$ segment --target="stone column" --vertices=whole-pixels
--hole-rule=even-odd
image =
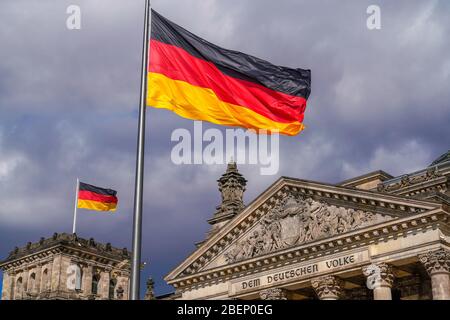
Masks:
[[[14,278],[14,276],[9,274],[8,272],[4,272],[3,275],[3,281],[1,299],[4,300],[12,300],[13,298]]]
[[[73,264],[77,264],[76,263],[72,261],[71,257],[65,255],[61,255],[60,263],[59,268],[59,276],[57,290],[61,292],[64,292],[64,294],[69,294],[70,296],[73,292],[73,290],[69,290],[67,283],[69,267]]]
[[[26,297],[27,296],[28,288],[29,275],[30,270],[27,268],[26,267],[23,271],[23,277],[22,275],[23,280],[23,284],[22,297]]]
[[[36,294],[40,292],[40,287],[42,271],[42,265],[43,264],[39,263],[36,268],[35,271],[35,286],[33,289],[33,293],[37,293]]]
[[[328,276],[323,276],[312,280],[311,283],[313,288],[320,300],[337,300],[342,297],[343,292],[344,282],[340,278],[330,275],[326,275]]]
[[[123,277],[122,284],[122,289],[124,290],[122,299],[124,300],[128,300],[129,292],[130,288],[129,287],[129,276],[125,276],[127,277]]]
[[[49,288],[51,292],[56,292],[59,290],[60,284],[60,279],[62,270],[61,269],[62,258],[61,254],[55,255],[51,265],[50,283]]]
[[[270,288],[260,291],[259,293],[261,300],[287,300],[288,296],[288,290],[280,288]]]
[[[82,267],[82,290],[84,295],[87,296],[92,294],[92,284],[93,270],[93,266],[92,264],[88,264]]]
[[[101,299],[109,299],[109,290],[110,274],[109,270],[108,270],[101,273],[100,284],[99,291],[99,295]]]
[[[43,293],[47,292],[50,288],[51,283],[51,278],[52,268],[51,270],[52,263],[47,263],[42,266],[40,280],[40,292]],[[47,271],[46,276],[44,273],[46,269]]]
[[[429,252],[424,254],[419,255],[419,259],[425,267],[427,271],[431,278],[432,294],[434,300],[450,300],[450,251],[443,249],[438,250]]]
[[[363,268],[363,273],[367,278],[367,287],[373,291],[374,296],[374,300],[392,300],[392,295],[391,290],[393,283],[394,279],[394,275],[391,266],[385,263],[378,263],[376,264],[372,264]]]

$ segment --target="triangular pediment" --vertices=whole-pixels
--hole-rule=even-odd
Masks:
[[[166,281],[170,282],[177,278],[183,278],[212,269],[234,264],[289,248],[299,246],[356,230],[363,230],[371,226],[395,219],[424,212],[437,207],[438,204],[428,201],[422,201],[357,189],[283,177],[276,182],[250,204],[245,209],[200,247],[178,267],[165,277]]]
[[[343,206],[330,205],[322,200],[315,200],[311,197],[301,195],[302,194],[290,194],[285,198],[280,200],[251,228],[234,242],[225,250],[200,271],[257,257],[291,247],[300,245],[340,234],[397,218],[390,215],[384,215],[362,210],[357,210]]]

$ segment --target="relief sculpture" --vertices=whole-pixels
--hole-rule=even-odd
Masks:
[[[291,195],[276,204],[246,236],[234,246],[225,253],[226,260],[230,263],[250,258],[298,244],[310,242],[321,238],[328,237],[387,220],[392,218],[363,211],[329,205],[324,202],[298,196]]]

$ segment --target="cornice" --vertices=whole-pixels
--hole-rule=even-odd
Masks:
[[[384,181],[377,186],[377,191],[380,192],[413,197],[418,195],[437,190],[445,192],[448,187],[448,182],[449,166],[444,163],[428,167],[419,171],[399,176],[389,180]]]
[[[420,183],[410,185],[391,192],[394,194],[410,197],[413,197],[418,195],[432,192],[437,191],[443,191],[445,192],[448,187],[448,176],[442,176],[437,178]]]
[[[97,264],[101,264],[105,266],[115,266],[126,260],[124,259],[115,258],[104,256],[95,252],[92,252],[83,247],[78,248],[63,244],[55,244],[54,246],[47,248],[41,250],[19,258],[6,261],[4,263],[0,264],[0,268],[6,271],[12,268],[21,268],[25,265],[31,264],[37,261],[41,261],[43,259],[50,259],[56,255],[63,254],[73,259],[88,260],[93,261]],[[125,268],[128,265],[124,264]]]

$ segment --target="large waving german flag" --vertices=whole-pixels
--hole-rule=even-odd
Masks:
[[[295,135],[303,129],[303,120],[307,100],[310,94],[311,74],[310,70],[296,69],[278,66],[258,58],[243,53],[222,48],[206,41],[168,20],[152,10],[150,50],[148,73],[147,105],[171,110],[181,116],[190,119],[207,121],[221,125],[238,126],[254,129],[264,129],[270,132],[276,131],[289,135]]]
[[[118,200],[117,196],[117,191],[111,189],[107,189],[94,186],[86,183],[80,182],[79,184],[77,206],[78,208],[82,208],[90,210],[103,211],[115,211],[117,206]]]

